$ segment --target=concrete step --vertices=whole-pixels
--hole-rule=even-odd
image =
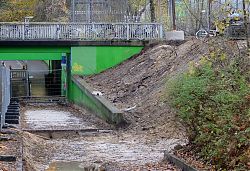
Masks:
[[[19,105],[19,102],[14,101],[10,101],[10,104],[13,105]]]
[[[11,104],[7,107],[15,107],[20,108],[19,104]]]
[[[19,119],[5,119],[5,123],[12,124],[19,124]]]
[[[8,106],[8,109],[20,109],[19,106]]]
[[[5,123],[10,124],[19,124],[20,110],[19,111],[20,106],[19,103],[19,99],[17,98],[11,98],[10,102],[10,106],[9,104],[7,111],[5,115]]]
[[[19,113],[20,112],[19,109],[9,109],[8,107],[7,112],[12,113]]]
[[[13,98],[13,96],[10,100],[10,101],[14,101],[19,102],[19,99],[17,98]]]
[[[6,120],[13,119],[18,119],[19,121],[19,115],[6,115],[5,118]]]
[[[4,115],[8,116],[6,115],[20,115],[20,113],[18,112],[8,112]]]

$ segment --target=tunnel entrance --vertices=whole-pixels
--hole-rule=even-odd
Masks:
[[[11,96],[14,97],[41,97],[60,96],[64,96],[64,94],[62,88],[62,73],[61,60],[53,60],[49,61],[27,61],[23,62],[17,61],[23,65],[20,67],[13,68],[11,64],[15,62],[16,61],[6,61],[7,65],[9,65],[11,74]]]

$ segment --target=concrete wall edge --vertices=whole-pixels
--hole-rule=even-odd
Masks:
[[[73,75],[75,76],[72,76],[72,80],[89,98],[93,99],[94,103],[97,103],[103,107],[108,111],[109,111],[109,118],[108,122],[118,125],[126,122],[124,120],[123,117],[123,112],[117,108],[106,99],[105,97],[101,96],[95,95],[91,92],[95,91],[82,79],[77,75]],[[119,119],[115,121],[112,119],[117,118],[117,115]]]

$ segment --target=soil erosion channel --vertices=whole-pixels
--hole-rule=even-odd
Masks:
[[[26,164],[27,170],[45,170],[49,171],[54,170],[58,170],[62,171],[71,169],[78,170],[83,170],[90,167],[104,168],[106,170],[134,170],[134,168],[142,168],[149,164],[159,163],[163,158],[163,151],[172,149],[177,143],[181,143],[179,139],[157,139],[151,138],[142,134],[135,134],[114,130],[113,128],[85,110],[71,106],[60,106],[54,105],[48,106],[34,105],[32,106],[26,106],[22,108],[21,126],[23,131],[23,155]],[[160,167],[158,165],[159,170],[174,169],[171,165],[166,164]]]

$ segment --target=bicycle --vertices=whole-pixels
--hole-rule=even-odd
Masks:
[[[202,40],[208,37],[213,37],[217,36],[217,31],[215,30],[209,30],[209,31],[208,33],[205,29],[201,29],[197,31],[195,35],[196,37],[196,39],[198,39]]]
[[[0,33],[1,39],[5,39],[3,40],[10,39],[21,39],[21,34],[19,30],[18,25],[8,25],[10,26],[5,26],[5,28],[0,28]]]
[[[132,39],[140,40],[144,40],[148,38],[150,38],[150,37],[153,33],[154,32],[154,28],[152,27],[147,26],[149,25],[137,25],[136,30],[135,28],[132,32]]]
[[[24,39],[34,39],[38,38],[38,36],[36,28],[31,28],[30,25],[25,25],[24,28]]]
[[[56,35],[57,38],[68,39],[80,39],[81,30],[73,25],[68,25],[70,26],[67,26],[63,29],[59,27],[56,29],[56,33],[57,37]]]
[[[7,39],[8,39],[8,30],[0,27],[0,39],[4,40]]]
[[[119,35],[118,37],[117,28],[116,29],[115,25],[111,24],[107,24],[109,25],[105,25],[104,28],[103,26],[101,32],[97,34],[97,37],[107,40],[111,40],[118,39]]]

